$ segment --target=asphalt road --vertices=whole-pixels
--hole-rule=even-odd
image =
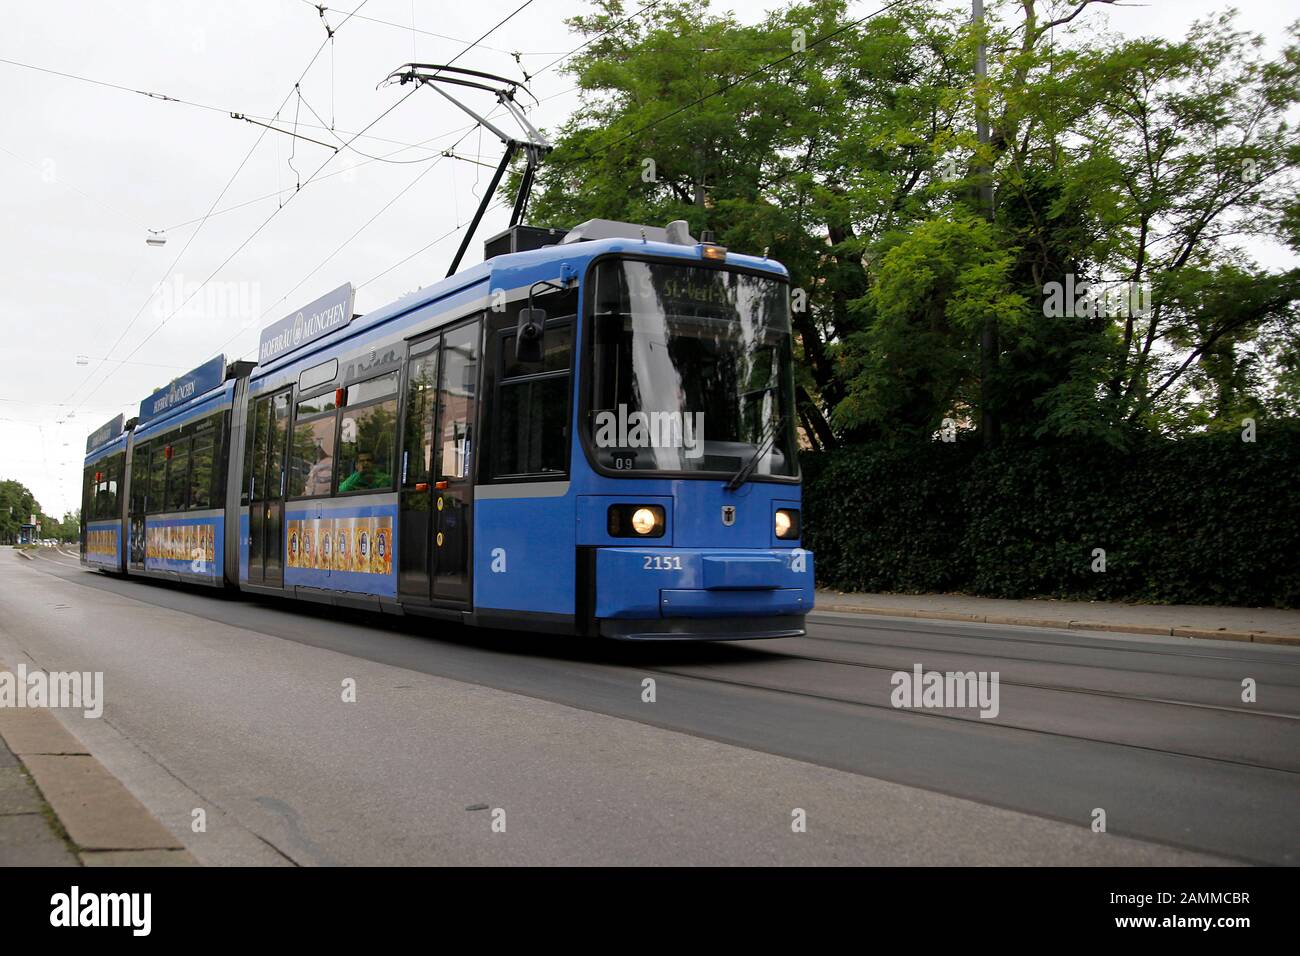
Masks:
[[[1162,864],[1225,862],[1296,864],[1300,855],[1300,653],[1286,647],[843,615],[814,615],[806,639],[769,642],[631,645],[451,628],[443,624],[213,594],[86,572],[71,558],[44,550],[32,562],[0,551],[0,660],[59,670],[104,670],[108,701],[102,721],[62,714],[73,730],[206,863],[1043,863]],[[897,709],[890,704],[892,674],[924,670],[999,672],[1000,711],[988,720],[973,710]],[[192,810],[208,812],[207,832],[192,833]],[[1255,681],[1257,702],[1242,703],[1242,681]],[[357,703],[343,703],[339,687],[356,683]],[[1091,829],[1096,809],[1105,811],[1106,833]],[[646,679],[655,681],[655,702],[643,700]],[[807,832],[790,827],[803,810]]]

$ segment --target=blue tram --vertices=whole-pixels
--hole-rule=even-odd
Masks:
[[[83,485],[81,561],[93,569],[489,626],[626,639],[734,639],[801,635],[814,598],[812,555],[801,547],[800,479],[797,461],[787,272],[776,262],[693,240],[678,223],[665,230],[594,219],[564,234],[519,225],[488,241],[486,261],[363,316],[352,314],[352,288],[346,285],[263,331],[257,363],[213,359],[143,401],[137,418],[110,422],[89,438]]]

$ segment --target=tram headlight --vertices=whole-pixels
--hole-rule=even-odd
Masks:
[[[631,518],[631,525],[636,532],[641,535],[649,535],[654,531],[658,523],[657,515],[650,509],[645,507],[636,509]]]
[[[607,518],[608,533],[614,537],[661,537],[665,534],[666,526],[664,507],[660,505],[616,504],[609,507]]]
[[[777,509],[774,514],[774,531],[777,539],[790,540],[800,538],[800,513],[798,509]]]

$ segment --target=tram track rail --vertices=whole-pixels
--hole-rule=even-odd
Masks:
[[[1029,626],[999,625],[974,622],[947,622],[908,618],[896,619],[918,624],[915,628],[890,625],[891,619],[882,615],[870,615],[872,631],[906,634],[919,634],[970,641],[989,641],[1088,650],[1097,650],[1098,644],[1079,641],[1036,637],[1015,633],[991,633],[974,629],[988,629]],[[1259,660],[1300,669],[1300,656],[1290,659],[1280,655],[1267,657],[1249,652],[1261,650],[1247,645],[1241,646],[1242,655],[1213,654],[1205,652],[1200,644],[1195,645],[1199,650],[1163,643],[1144,644],[1139,647],[1126,645],[1122,642],[1144,635],[1126,635],[1115,632],[1103,632],[1093,639],[1108,641],[1105,646],[1108,651],[1216,661]],[[819,627],[838,627],[853,630],[863,630],[865,623],[831,620],[815,611],[811,623]],[[806,639],[857,645],[903,646],[878,641],[810,635]],[[950,628],[971,628],[958,631]]]

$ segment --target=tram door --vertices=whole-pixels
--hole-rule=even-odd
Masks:
[[[283,513],[286,488],[285,459],[290,396],[288,390],[276,394],[255,399],[250,424],[253,434],[247,470],[250,494],[249,523],[250,534],[249,583],[279,588],[283,582]]]
[[[146,556],[146,511],[151,472],[150,465],[150,449],[148,445],[141,446],[133,443],[128,484],[130,491],[128,514],[128,562],[131,569],[144,569]]]
[[[406,386],[406,410],[402,457],[400,463],[399,522],[397,539],[400,595],[426,600],[430,597],[430,554],[434,531],[431,476],[434,466],[433,451],[437,412],[437,396],[440,336],[412,345],[408,358]]]
[[[475,321],[412,345],[408,362],[406,423],[403,446],[399,542],[399,588],[405,596],[428,598],[440,603],[468,604],[470,600],[471,538],[474,455],[478,452],[474,433],[480,356],[480,321]]]
[[[438,465],[434,494],[435,517],[433,595],[435,599],[470,602],[471,517],[473,493],[472,464],[477,444],[474,432],[477,407],[477,388],[479,369],[480,323],[475,321],[448,332],[443,336],[440,384],[438,395],[439,409],[435,451]]]

